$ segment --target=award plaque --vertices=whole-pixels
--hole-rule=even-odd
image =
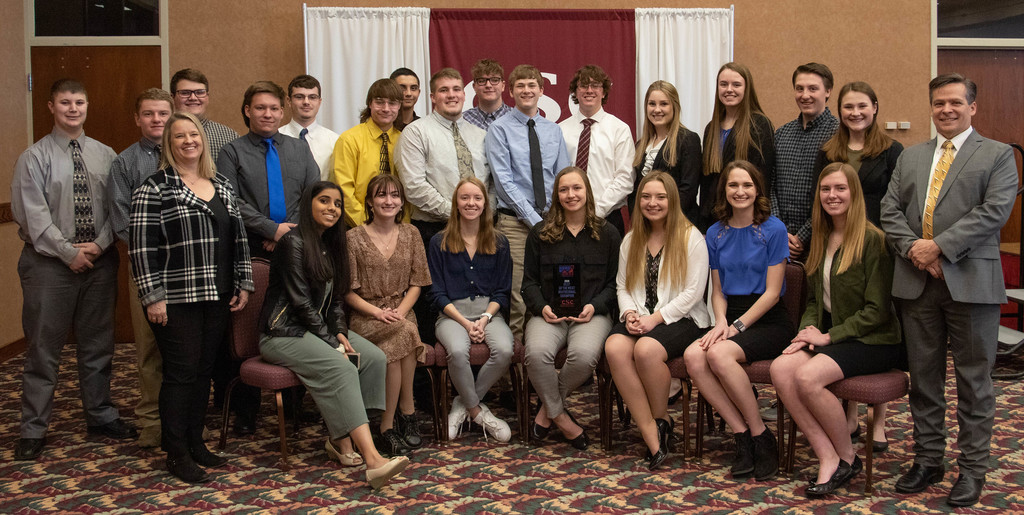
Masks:
[[[549,304],[556,315],[560,317],[574,317],[579,315],[582,310],[579,265],[575,263],[552,265],[553,281],[553,296]]]

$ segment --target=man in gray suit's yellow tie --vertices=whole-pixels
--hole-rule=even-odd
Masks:
[[[953,356],[957,388],[958,456],[959,475],[946,500],[951,506],[969,506],[978,502],[988,469],[995,400],[990,372],[995,358],[1000,307],[1006,300],[999,251],[999,232],[1011,212],[1017,187],[1017,174],[1010,146],[980,136],[970,125],[976,110],[976,84],[959,74],[946,74],[931,80],[929,88],[932,116],[939,137],[907,149],[899,159],[881,207],[881,224],[896,255],[893,294],[899,304],[906,339],[911,378],[910,405],[914,423],[914,466],[896,482],[896,490],[903,493],[919,492],[944,479],[945,423],[946,403],[944,393],[947,348]]]

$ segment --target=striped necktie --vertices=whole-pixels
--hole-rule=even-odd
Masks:
[[[946,140],[942,146],[943,151],[937,164],[929,187],[924,211],[922,221],[922,237],[925,239],[933,239],[933,214],[941,188],[950,168],[954,158],[954,146],[950,140]]]
[[[591,135],[591,125],[597,122],[589,117],[581,121],[583,128],[579,138],[575,164],[579,168],[586,171],[588,166]]]
[[[380,155],[380,159],[379,172],[391,174],[390,160],[388,150],[389,138],[387,132],[381,134],[380,138],[382,141]]]

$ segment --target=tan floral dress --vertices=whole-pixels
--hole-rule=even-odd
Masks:
[[[431,281],[424,247],[418,229],[404,222],[400,226],[394,253],[386,260],[368,234],[364,224],[347,231],[347,240],[353,292],[376,307],[397,309],[409,288],[413,286],[429,286]],[[385,354],[389,363],[399,360],[412,351],[416,352],[417,359],[422,361],[424,348],[418,333],[416,316],[412,309],[407,313],[404,320],[388,324],[352,309],[350,320],[350,329],[377,345]]]

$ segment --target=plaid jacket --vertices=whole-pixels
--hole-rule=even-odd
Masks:
[[[210,208],[189,189],[184,184],[176,172],[169,168],[157,172],[145,181],[133,194],[130,221],[129,255],[141,302],[145,306],[164,299],[170,304],[219,300],[215,279],[217,268],[215,257],[216,233]],[[211,181],[235,223],[234,288],[254,291],[252,271],[245,229],[230,184],[219,174]]]

